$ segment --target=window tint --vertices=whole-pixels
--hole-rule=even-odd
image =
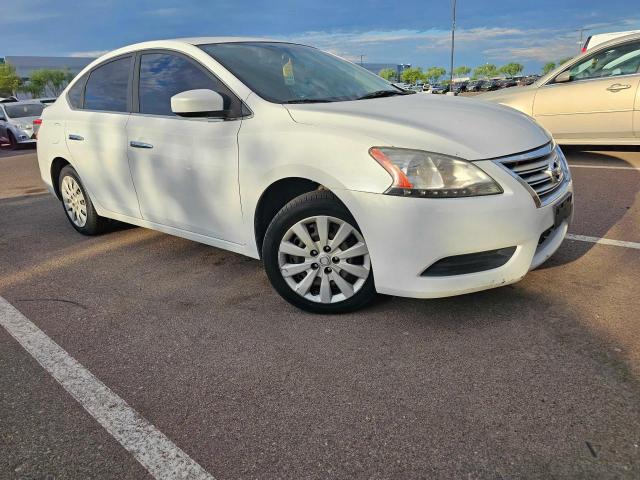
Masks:
[[[142,54],[140,62],[139,98],[139,113],[162,115],[172,115],[170,100],[172,96],[185,91],[197,89],[209,89],[220,93],[225,101],[224,108],[229,111],[230,97],[227,93],[227,89],[220,82],[213,78],[189,60],[181,56],[162,53],[155,53],[151,54]]]
[[[635,42],[612,47],[599,52],[591,56],[587,59],[573,66],[570,71],[570,77],[572,81],[586,79],[610,77],[638,73],[640,66],[640,42]]]
[[[121,112],[128,112],[127,105],[130,67],[132,58],[128,57],[113,61],[99,67],[92,71],[87,82],[85,92],[84,109]]]
[[[68,92],[68,100],[72,107],[78,109],[82,107],[82,96],[84,85],[87,77],[85,77],[78,80]]]

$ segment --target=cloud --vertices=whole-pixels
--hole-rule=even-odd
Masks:
[[[71,52],[69,55],[72,57],[81,57],[96,58],[101,56],[108,52],[110,50],[96,50],[92,51],[83,51]]]
[[[456,30],[456,51],[476,54],[478,60],[547,62],[579,54],[580,29],[481,27],[474,28],[460,28]],[[402,51],[404,56],[413,49],[414,56],[419,53],[441,55],[449,51],[451,44],[451,31],[444,29],[412,30],[407,29],[381,31],[339,32],[311,31],[289,37],[285,39],[315,46],[353,61],[359,60],[359,54],[365,54],[370,61],[381,60],[381,56],[395,56],[394,51]],[[607,29],[621,30],[638,28],[640,20],[630,18],[616,24],[608,23],[593,23],[583,26],[584,39],[590,34]]]

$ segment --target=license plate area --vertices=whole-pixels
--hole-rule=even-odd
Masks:
[[[561,199],[554,207],[554,227],[559,227],[564,221],[568,221],[571,217],[573,212],[573,195],[569,193]]]

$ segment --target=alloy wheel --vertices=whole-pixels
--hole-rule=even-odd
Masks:
[[[87,207],[85,197],[79,184],[76,179],[69,175],[66,175],[61,182],[61,194],[65,209],[66,212],[73,224],[80,228],[84,227],[87,221]]]
[[[330,216],[314,216],[303,219],[292,226],[285,234],[281,241],[278,252],[278,259],[280,271],[284,279],[291,289],[299,295],[311,301],[326,304],[340,302],[353,296],[362,288],[370,274],[371,270],[369,252],[363,237],[357,229],[346,221]]]

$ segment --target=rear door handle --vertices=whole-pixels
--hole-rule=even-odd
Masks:
[[[608,91],[612,92],[616,92],[627,89],[631,88],[631,85],[625,84],[616,83],[607,88]]]
[[[152,144],[136,141],[130,141],[130,146],[134,148],[152,149],[153,147],[153,145]]]
[[[69,140],[79,141],[83,141],[85,139],[81,136],[76,134],[69,134],[68,137]]]

